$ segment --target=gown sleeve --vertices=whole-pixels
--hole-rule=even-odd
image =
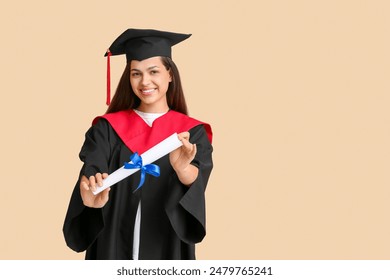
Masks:
[[[197,144],[197,153],[192,163],[190,163],[199,168],[198,176],[190,187],[183,185],[179,180],[176,174],[174,174],[170,185],[171,191],[165,206],[166,212],[173,228],[180,239],[184,242],[190,244],[194,244],[202,241],[206,233],[205,191],[213,165],[212,158],[212,154],[213,148],[207,137],[206,131],[202,124],[190,130],[190,142]]]
[[[80,173],[79,178],[74,188],[70,201],[63,228],[63,232],[67,245],[76,252],[81,252],[86,250],[94,241],[104,226],[103,208],[91,208],[87,207],[83,204],[79,189],[80,179],[84,174],[87,177],[94,175],[99,172],[101,173],[108,172],[108,162],[110,154],[110,149],[109,124],[104,120],[102,120],[88,130],[85,136],[85,141],[79,154],[80,158],[84,163]]]

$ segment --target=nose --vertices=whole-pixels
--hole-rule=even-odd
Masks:
[[[146,74],[145,73],[142,77],[142,81],[141,82],[143,86],[149,85],[150,83],[150,75]]]

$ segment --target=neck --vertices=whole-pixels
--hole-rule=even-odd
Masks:
[[[143,104],[141,104],[136,110],[146,113],[165,113],[169,111],[169,107],[166,105],[167,106],[157,107],[143,106]]]

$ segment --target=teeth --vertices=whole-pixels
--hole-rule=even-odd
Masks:
[[[147,90],[142,90],[143,93],[150,93],[154,91],[154,89],[151,89]]]

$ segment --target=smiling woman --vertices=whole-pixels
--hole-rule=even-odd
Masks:
[[[139,108],[140,111],[152,113],[160,113],[167,112],[169,109],[167,102],[166,95],[169,83],[172,81],[169,69],[166,69],[161,60],[160,57],[153,57],[140,61],[135,60],[131,61],[130,78],[130,82],[134,93],[141,101]]]
[[[86,250],[86,259],[195,259],[195,245],[205,237],[205,189],[213,166],[211,154],[213,149],[211,145],[212,134],[210,125],[189,117],[178,70],[171,58],[171,46],[187,39],[190,35],[152,30],[128,29],[116,39],[107,52],[108,58],[112,55],[126,54],[127,65],[118,85],[115,95],[105,115],[95,119],[92,126],[86,134],[86,138],[80,153],[80,158],[84,164],[73,192],[63,228],[65,239],[69,247],[78,252]],[[173,133],[177,133],[182,146],[155,162],[160,168],[160,177],[147,176],[143,187],[135,191],[140,174],[135,174],[125,179],[96,195],[92,194],[107,176],[122,166],[136,152],[141,154]]]
[[[127,109],[128,108],[138,108],[141,104],[141,100],[137,94],[137,88],[134,88],[135,81],[139,81],[142,74],[141,70],[136,67],[131,71],[131,65],[139,63],[146,63],[150,59],[146,59],[142,61],[133,60],[128,62],[120,80],[115,94],[111,103],[106,113],[111,113]],[[168,107],[172,110],[188,115],[188,111],[183,91],[179,72],[177,66],[170,57],[163,57],[152,57],[151,60],[156,60],[156,65],[152,65],[149,67],[154,67],[159,69],[153,69],[152,73],[147,73],[149,76],[160,74],[155,72],[169,72],[168,87],[165,94]]]

